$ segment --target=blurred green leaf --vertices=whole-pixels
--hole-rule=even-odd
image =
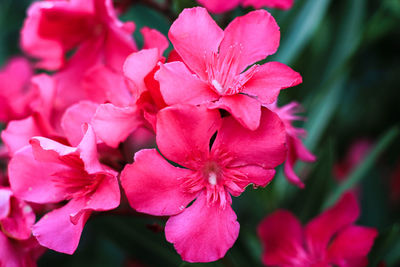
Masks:
[[[278,61],[290,65],[301,52],[316,30],[321,21],[325,15],[331,0],[305,0],[301,9],[295,16],[288,31],[282,34],[282,39],[280,47],[277,53],[269,60]]]
[[[374,245],[369,255],[370,262],[369,266],[374,267],[385,258],[386,255],[392,253],[392,258],[387,262],[388,266],[392,266],[395,267],[394,263],[399,259],[400,255],[400,250],[396,248],[400,243],[400,224],[394,224],[389,230],[385,232],[380,234],[374,243]]]

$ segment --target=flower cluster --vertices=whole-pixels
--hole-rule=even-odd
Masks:
[[[231,206],[233,197],[237,197],[251,184],[256,187],[268,185],[274,177],[277,166],[283,163],[286,176],[290,182],[300,187],[305,186],[293,170],[297,160],[312,162],[315,158],[302,143],[305,131],[292,125],[293,121],[298,120],[299,104],[293,103],[278,108],[277,100],[281,90],[298,85],[302,80],[300,74],[280,62],[256,63],[277,52],[280,38],[279,26],[266,10],[258,10],[234,19],[223,31],[203,7],[185,9],[171,26],[168,37],[174,49],[166,59],[163,54],[169,45],[168,39],[153,28],[141,28],[145,45],[139,50],[132,36],[135,26],[134,22],[121,22],[111,0],[37,1],[31,5],[21,33],[21,47],[28,56],[35,59],[34,65],[24,58],[13,58],[1,72],[0,109],[0,120],[7,125],[0,135],[5,145],[1,156],[8,158],[8,179],[0,180],[0,245],[0,265],[32,266],[45,248],[72,255],[77,247],[85,224],[92,213],[108,211],[118,207],[121,199],[120,183],[132,208],[139,212],[157,216],[169,216],[165,229],[166,239],[173,244],[183,260],[191,262],[209,262],[222,258],[239,236],[239,223]],[[258,7],[265,4],[288,9],[292,1],[256,1],[241,1],[241,4]],[[32,203],[41,217],[35,221],[35,214],[26,202]],[[45,69],[48,73],[34,74],[36,69]]]

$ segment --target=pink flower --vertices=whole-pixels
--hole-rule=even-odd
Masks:
[[[135,28],[132,22],[123,23],[118,20],[111,0],[73,0],[71,1],[62,0],[58,1],[40,1],[32,4],[28,11],[28,15],[21,32],[21,46],[27,53],[40,60],[38,64],[39,67],[51,70],[58,69],[64,65],[65,61],[65,54],[73,49],[78,48],[77,54],[85,54],[87,58],[102,56],[111,68],[120,68],[126,56],[137,48],[131,36]]]
[[[31,65],[28,60],[22,57],[16,57],[9,60],[5,66],[0,70],[0,122],[8,122],[12,120],[20,119],[28,115],[30,111],[30,107],[29,105],[33,97],[33,92],[29,88],[29,82],[33,74],[33,70]]]
[[[161,110],[157,117],[157,144],[162,156],[154,149],[143,150],[136,153],[134,163],[126,166],[121,175],[121,182],[131,206],[138,211],[158,216],[170,216],[165,228],[166,239],[173,244],[183,260],[191,262],[209,262],[221,258],[237,239],[239,227],[235,214],[231,207],[231,195],[239,196],[251,182],[255,186],[266,186],[274,176],[276,166],[283,162],[286,154],[284,127],[275,114],[266,109],[262,111],[260,127],[254,132],[242,127],[230,116],[221,119],[218,111],[187,105],[179,105]],[[173,167],[163,156],[168,159],[184,167]],[[217,131],[216,137],[210,148],[210,141]],[[194,200],[193,204],[189,205]]]
[[[54,122],[54,115],[53,104],[55,92],[56,91],[53,78],[45,74],[41,74],[32,77],[29,87],[29,89],[34,97],[31,98],[29,104],[30,108],[30,112],[28,117],[22,119],[10,121],[5,130],[1,132],[1,137],[7,148],[10,156],[11,156],[19,149],[27,145],[31,137],[36,136],[41,136],[50,137],[61,136],[61,132],[56,130],[56,126]]]
[[[13,266],[17,267],[22,266],[28,266],[26,267],[36,266],[36,260],[44,251],[44,250],[31,235],[31,228],[35,221],[35,215],[29,205],[14,196],[11,190],[7,188],[0,187],[0,262],[0,266]]]
[[[49,139],[41,137],[31,138],[30,145],[23,148],[16,153],[9,164],[9,178],[11,187],[17,196],[27,201],[44,204],[49,203],[57,203],[61,201],[68,201],[67,204],[46,214],[33,227],[33,234],[41,245],[60,252],[72,254],[77,247],[83,227],[92,211],[101,211],[113,209],[119,205],[120,195],[117,178],[117,173],[105,166],[100,164],[97,158],[96,139],[92,128],[86,125],[86,132],[78,147],[70,147]]]
[[[293,267],[328,267],[332,266],[349,267],[360,267],[367,266],[368,261],[367,256],[378,233],[376,229],[368,227],[358,226],[354,225],[360,213],[359,207],[353,194],[347,192],[339,201],[336,205],[327,210],[307,224],[303,229],[297,218],[290,211],[280,210],[275,212],[264,219],[258,227],[258,234],[262,242],[264,248],[264,252],[262,258],[263,263],[268,266]]]
[[[168,105],[183,103],[198,105],[205,104],[211,109],[221,108],[227,110],[244,126],[252,130],[256,130],[260,122],[262,104],[270,104],[275,101],[281,89],[299,84],[302,80],[300,75],[285,65],[277,62],[270,62],[263,65],[254,65],[246,70],[248,66],[276,52],[279,44],[280,33],[279,28],[272,16],[266,10],[260,10],[249,13],[232,21],[224,31],[215,23],[204,8],[198,7],[184,10],[170,28],[169,37],[176,50],[184,62],[173,62],[162,65],[156,74],[156,78],[160,83],[160,89],[164,99]]]
[[[271,110],[276,113],[283,122],[287,133],[287,139],[288,153],[287,158],[285,162],[284,168],[284,172],[287,178],[291,183],[296,185],[301,188],[305,187],[303,183],[294,171],[294,167],[297,161],[300,160],[307,162],[312,162],[316,160],[316,157],[305,147],[300,138],[305,136],[307,132],[303,129],[294,127],[292,123],[296,120],[302,120],[303,118],[295,114],[302,111],[300,104],[293,102],[281,107],[278,107],[276,101],[272,104],[266,106]]]
[[[285,10],[289,9],[293,6],[294,0],[198,0],[198,2],[208,9],[211,13],[222,13],[233,9],[239,5],[239,4],[245,7],[251,6],[256,9],[259,9],[263,7],[272,8],[277,8]]]

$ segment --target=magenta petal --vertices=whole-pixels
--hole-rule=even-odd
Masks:
[[[70,214],[71,221],[75,224],[79,221],[82,215],[89,211],[105,211],[113,209],[118,207],[120,203],[120,191],[117,177],[117,173],[113,171],[107,171],[109,172],[97,173],[97,175],[103,175],[101,183],[97,186],[96,191],[89,195],[79,200],[83,203],[80,209],[75,212]]]
[[[72,146],[75,146],[79,144],[83,136],[82,127],[83,123],[89,123],[94,115],[99,104],[89,101],[82,101],[78,103],[69,107],[65,112],[62,118],[61,122],[61,126],[67,139]]]
[[[238,70],[243,71],[248,66],[257,62],[275,53],[279,45],[280,35],[279,27],[271,14],[264,10],[259,10],[248,13],[247,15],[235,18],[224,31],[224,37],[221,43],[220,52],[220,56],[225,57],[227,54],[232,53],[233,48],[238,58]]]
[[[135,154],[135,162],[125,167],[121,174],[121,182],[129,201],[131,207],[140,212],[158,216],[174,215],[179,213],[195,198],[195,194],[187,193],[183,191],[182,185],[182,180],[193,172],[189,170],[175,167],[168,163],[154,148],[150,150],[141,150]]]
[[[90,212],[85,212],[75,224],[72,223],[70,216],[80,211],[82,203],[79,201],[71,200],[69,203],[61,208],[51,211],[41,218],[32,228],[32,233],[41,245],[56,251],[68,254],[73,254],[79,243],[81,233],[86,222],[90,215]]]
[[[241,0],[227,0],[223,1],[219,0],[198,0],[198,2],[209,10],[210,12],[215,13],[222,13],[230,10],[236,8],[234,7],[238,6]]]
[[[211,55],[212,52],[217,53],[219,46],[224,35],[224,33],[207,12],[206,9],[199,7],[188,9],[184,9],[181,13],[176,21],[172,25],[169,32],[169,38],[174,46],[175,49],[182,58],[186,65],[193,71],[200,76],[200,79],[207,80],[207,77],[205,61],[205,55]]]
[[[81,141],[78,145],[77,148],[80,153],[79,157],[83,162],[85,171],[90,174],[104,171],[104,169],[99,162],[98,158],[97,147],[96,135],[93,128],[90,124],[83,124],[82,128],[84,132],[84,135]]]
[[[209,110],[204,107],[199,107],[187,105],[177,105],[175,106],[166,108],[160,111],[157,116],[157,134],[156,138],[157,144],[161,152],[166,158],[193,170],[197,170],[202,161],[208,157],[209,153],[209,143],[212,136],[220,126],[221,120],[218,111]]]
[[[159,53],[159,57],[163,57],[162,56],[164,52],[168,47],[169,43],[167,39],[163,34],[156,30],[147,27],[143,27],[140,31],[143,36],[144,42],[144,44],[143,49],[156,48],[157,48]]]
[[[285,10],[289,9],[293,6],[294,0],[243,0],[242,4],[244,7],[251,6],[255,8],[255,9],[259,9],[263,7],[272,8],[277,8]]]
[[[48,138],[37,136],[39,137],[33,137],[29,142],[32,147],[32,150],[34,157],[37,161],[44,162],[63,164],[63,163],[60,157],[68,155],[77,153],[77,149],[74,147],[67,146]]]
[[[194,203],[183,212],[177,215],[170,217],[166,224],[165,229],[166,238],[169,242],[173,243],[175,248],[184,261],[193,262],[209,262],[217,260],[223,257],[226,253],[228,249],[232,247],[238,236],[240,227],[235,214],[230,205],[226,205],[222,210],[219,205],[208,206],[204,192],[194,201]]]
[[[121,107],[114,106],[113,104],[103,104],[98,107],[96,112],[93,118],[91,123],[98,137],[107,145],[115,148],[122,142],[135,130],[139,127],[142,122],[139,118],[139,112],[135,106]]]
[[[302,247],[303,237],[303,232],[301,224],[295,216],[288,211],[283,210],[279,210],[266,217],[260,224],[257,229],[258,235],[261,240],[263,247],[263,251],[262,260],[265,265],[272,266],[300,266],[294,264],[299,253],[305,253]]]
[[[58,164],[50,162],[41,162],[36,160],[33,156],[32,149],[30,146],[26,146],[15,154],[11,160],[8,167],[10,185],[15,195],[25,200],[37,203],[55,203],[65,199],[66,195],[63,188],[55,186],[53,182],[54,177],[53,174],[65,169],[64,167]]]
[[[276,114],[263,107],[259,126],[256,131],[252,131],[243,127],[232,117],[227,117],[223,118],[222,126],[218,132],[217,136],[212,148],[213,151],[228,151],[234,157],[234,161],[230,164],[232,166],[258,165],[267,169],[271,169],[282,163],[286,158],[286,149],[285,145],[286,141],[286,132],[283,124]]]
[[[21,120],[12,121],[8,124],[6,129],[1,132],[1,137],[3,141],[7,147],[9,155],[11,156],[20,149],[25,146],[29,144],[29,140],[34,136],[42,135],[43,133],[39,128],[37,124],[37,120],[33,116],[29,116],[28,118]]]
[[[0,188],[0,220],[8,216],[10,212],[10,200],[12,195],[12,191],[8,189],[2,188]]]
[[[126,58],[123,68],[124,75],[128,78],[134,83],[137,88],[138,92],[136,92],[136,97],[139,97],[142,92],[146,91],[146,86],[144,80],[147,75],[156,67],[159,60],[159,51],[155,47],[151,49],[144,49],[137,52],[133,53]]]
[[[24,240],[28,239],[31,235],[31,228],[35,221],[35,215],[33,211],[29,205],[16,197],[12,197],[10,200],[10,212],[6,218],[0,219],[0,224],[2,229],[5,234],[14,239],[20,240]]]
[[[335,235],[334,234],[343,228],[355,222],[358,217],[360,212],[358,204],[355,197],[352,193],[345,193],[342,197],[335,205],[308,223],[305,229],[306,239],[307,245],[311,253],[317,255],[322,255],[325,251],[331,238]]]
[[[86,92],[90,100],[100,104],[110,102],[116,105],[121,106],[125,106],[131,104],[132,98],[126,83],[125,77],[120,72],[116,72],[109,68],[101,64],[98,64],[87,71],[84,76],[82,84],[82,87]]]
[[[328,255],[329,259],[333,262],[339,262],[346,259],[352,259],[366,257],[371,249],[373,245],[375,239],[378,233],[376,229],[372,228],[352,225],[346,228],[337,235],[329,246],[328,251]]]
[[[294,86],[298,85],[302,82],[302,78],[299,73],[295,72],[289,67],[284,64],[277,62],[269,62],[257,67],[257,70],[250,80],[243,86],[242,92],[255,97],[263,104],[270,104],[274,102],[277,98],[281,89],[283,89]]]
[[[265,169],[259,166],[255,165],[246,165],[248,166],[244,166],[232,168],[232,170],[238,171],[246,176],[247,178],[240,186],[244,189],[250,183],[251,183],[256,186],[258,186],[265,187],[273,178],[276,172],[274,169]]]
[[[160,90],[166,103],[170,105],[181,103],[184,104],[191,104],[195,105],[214,101],[220,97],[212,90],[211,90],[208,84],[202,81],[188,70],[184,63],[176,61],[176,62],[167,63],[160,66],[160,70],[155,74],[155,78],[160,82]]]
[[[253,131],[257,129],[260,123],[261,113],[261,104],[255,99],[245,95],[241,94],[234,95],[226,96],[221,97],[218,101],[207,106],[210,108],[219,108],[224,109],[231,113],[234,118],[244,127],[249,129]]]

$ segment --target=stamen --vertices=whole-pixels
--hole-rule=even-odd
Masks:
[[[210,172],[209,174],[208,181],[211,185],[216,185],[217,183],[217,176],[214,172]]]

